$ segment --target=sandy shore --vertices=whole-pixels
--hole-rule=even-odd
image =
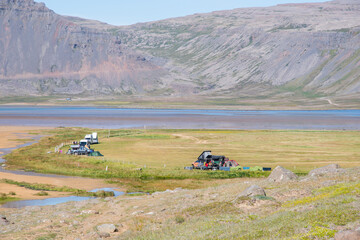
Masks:
[[[66,186],[79,189],[90,190],[99,188],[110,187],[117,187],[114,185],[108,184],[103,181],[105,180],[97,179],[92,179],[76,177],[58,177],[48,176],[50,177],[34,176],[20,175],[12,173],[0,172],[0,179],[8,179],[20,182],[35,183],[45,184],[49,184],[61,187],[62,186]],[[32,137],[27,134],[31,131],[43,130],[44,129],[49,129],[49,127],[36,127],[14,126],[0,126],[0,153],[2,148],[12,148],[23,143],[20,141],[15,141],[22,138],[25,139]],[[0,183],[0,193],[5,193],[14,192],[16,193],[15,197],[23,199],[42,199],[52,197],[57,197],[65,195],[70,193],[53,192],[49,192],[49,196],[42,197],[34,195],[39,192],[14,185],[4,183]]]
[[[41,130],[46,129],[51,129],[48,127],[43,127],[23,126],[0,126],[0,137],[1,135],[0,142],[0,153],[2,153],[1,150],[3,148],[12,148],[22,143],[23,142],[17,141],[15,141],[21,138],[27,138],[28,133],[31,131]],[[29,137],[30,139],[30,134]]]
[[[62,178],[64,177],[51,177],[29,176],[19,175],[10,173],[6,173],[0,172],[0,179],[8,179],[20,182],[24,181],[28,183],[49,184],[61,187],[65,186],[73,188],[82,189],[89,191],[94,189],[108,187],[112,187],[116,188],[117,186],[105,183],[102,179],[93,179],[74,177]],[[49,195],[44,197],[33,195],[41,191],[32,190],[17,186],[12,184],[0,183],[0,193],[5,193],[7,194],[12,191],[16,193],[15,197],[23,199],[42,199],[52,197],[58,197],[66,195],[69,195],[69,193],[55,192],[49,192],[48,191]]]

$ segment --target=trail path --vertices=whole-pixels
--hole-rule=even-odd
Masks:
[[[204,140],[202,140],[193,136],[190,136],[182,134],[172,134],[173,136],[183,138],[181,139],[185,139],[193,141],[197,144],[208,144],[208,141]]]

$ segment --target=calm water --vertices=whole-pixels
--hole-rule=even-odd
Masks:
[[[55,205],[68,202],[76,201],[80,201],[92,199],[96,198],[94,197],[87,197],[73,196],[70,196],[66,197],[50,198],[38,200],[25,200],[9,202],[2,205],[0,206],[3,208],[22,208],[28,206],[40,206]],[[102,188],[98,189],[95,189],[89,192],[96,192],[101,190],[108,191],[113,191],[116,198],[116,196],[124,195],[126,193],[118,191],[117,191],[112,188]]]
[[[360,110],[335,110],[313,111],[254,111],[208,110],[138,109],[125,109],[93,107],[57,107],[19,106],[0,106],[0,125],[37,126],[52,126],[56,127],[61,126],[77,126],[81,127],[113,129],[118,128],[162,128],[191,129],[202,129],[206,128],[217,129],[330,129],[360,130]]]

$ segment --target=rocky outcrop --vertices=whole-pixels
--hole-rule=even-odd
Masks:
[[[242,197],[247,197],[262,196],[266,196],[265,190],[262,188],[256,185],[253,185],[251,186],[246,189],[236,197],[239,197],[237,198]]]
[[[291,171],[280,166],[277,166],[268,177],[268,181],[275,182],[285,182],[293,180],[297,180],[298,178],[298,176]]]
[[[341,172],[344,172],[345,170],[341,168],[340,167],[338,164],[332,164],[319,168],[314,169],[309,172],[308,176],[312,177],[328,175]]]

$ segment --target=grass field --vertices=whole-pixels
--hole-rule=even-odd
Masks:
[[[172,186],[185,187],[199,187],[203,184],[195,184],[191,181],[184,181],[191,179],[202,180],[204,185],[208,179],[222,179],[244,177],[264,177],[269,173],[257,172],[187,171],[182,168],[190,165],[200,155],[203,150],[211,150],[216,155],[224,155],[237,161],[242,166],[252,166],[275,167],[280,165],[300,174],[305,173],[313,168],[333,163],[337,163],[344,167],[359,166],[360,153],[358,150],[360,146],[360,131],[265,131],[201,130],[110,130],[93,130],[98,131],[100,144],[92,146],[106,156],[102,157],[90,157],[70,156],[63,154],[47,153],[54,150],[54,147],[63,142],[67,142],[83,138],[85,134],[93,131],[92,129],[74,128],[59,128],[54,130],[44,130],[43,134],[50,136],[42,138],[40,142],[31,146],[19,149],[6,156],[8,163],[11,167],[50,173],[103,178],[129,185],[131,189],[149,191],[162,190]],[[66,146],[63,149],[65,153],[68,147]],[[108,171],[105,170],[108,165]]]
[[[351,167],[359,164],[360,132],[342,131],[251,131],[197,130],[158,130],[142,131],[131,130],[127,131],[110,131],[111,137],[101,139],[102,144],[93,146],[105,155],[107,159],[116,162],[134,163],[139,166],[160,168],[164,166],[172,168],[188,166],[200,155],[203,150],[212,150],[213,154],[226,156],[237,161],[242,166],[254,166],[275,167],[279,165],[298,171],[306,171],[325,164],[338,163],[345,167]]]

